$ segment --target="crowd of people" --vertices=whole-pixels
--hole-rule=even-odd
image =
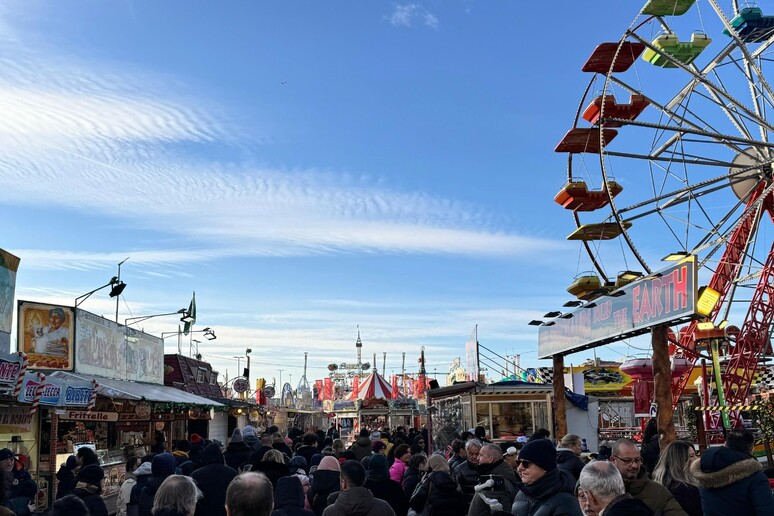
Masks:
[[[738,515],[774,516],[774,496],[760,463],[752,455],[753,435],[742,428],[728,432],[725,446],[708,448],[699,458],[692,443],[678,440],[661,449],[657,440],[646,440],[643,446],[625,438],[600,448],[599,454],[582,454],[582,438],[567,434],[554,443],[548,431],[541,428],[531,436],[495,444],[489,441],[482,426],[462,434],[447,449],[429,453],[426,430],[363,430],[348,447],[332,426],[327,432],[305,433],[295,427],[284,437],[274,426],[259,434],[253,426],[234,430],[227,446],[193,434],[190,439],[175,442],[172,450],[128,459],[127,474],[115,503],[118,516],[495,516]],[[101,493],[103,472],[95,453],[83,447],[57,472],[58,488],[50,516],[107,516],[108,511]],[[0,453],[4,484],[0,516],[26,516],[35,514],[33,483],[10,451],[4,448]]]

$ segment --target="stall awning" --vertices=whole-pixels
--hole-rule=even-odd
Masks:
[[[153,384],[126,381],[59,371],[51,375],[65,379],[71,377],[88,381],[95,379],[98,385],[97,391],[98,395],[115,399],[121,399],[141,401],[187,404],[218,407],[224,405],[213,400],[185,392],[176,388]]]

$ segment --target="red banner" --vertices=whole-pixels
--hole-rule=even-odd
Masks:
[[[426,386],[427,381],[425,375],[419,375],[415,382],[415,398],[420,399],[424,398],[425,394]]]
[[[353,380],[352,389],[352,399],[356,399],[358,395],[359,385],[359,378],[358,376],[354,376]]]
[[[391,391],[392,391],[391,395],[392,399],[398,399],[400,395],[398,388],[398,384],[397,375],[392,375],[391,382]]]
[[[323,395],[323,400],[333,400],[334,396],[334,389],[333,382],[331,378],[325,378],[323,384],[324,382]]]
[[[316,398],[317,400],[322,401],[323,399],[323,380],[315,380]]]

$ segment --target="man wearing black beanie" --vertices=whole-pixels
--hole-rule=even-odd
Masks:
[[[516,516],[524,516],[538,512],[542,515],[549,516],[557,514],[572,516],[582,516],[580,506],[573,493],[573,487],[566,482],[556,464],[556,450],[553,444],[547,439],[538,439],[526,443],[519,453],[517,461],[517,472],[524,483],[516,497],[512,507],[512,514]]]

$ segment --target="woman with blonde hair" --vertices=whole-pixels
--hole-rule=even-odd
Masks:
[[[434,453],[427,459],[427,469],[428,473],[418,485],[410,499],[409,506],[418,514],[422,512],[428,504],[434,516],[463,516],[467,514],[467,505],[457,481],[452,477],[445,457],[438,453]]]
[[[271,481],[272,486],[276,489],[277,482],[279,478],[290,475],[290,470],[285,461],[283,453],[273,448],[265,453],[261,461],[254,464],[252,470],[262,473]]]
[[[701,499],[697,481],[691,474],[689,470],[690,464],[698,458],[694,449],[693,444],[685,441],[678,440],[669,444],[661,453],[653,472],[653,480],[667,488],[689,516],[699,516],[703,515],[701,504]]]
[[[195,482],[189,477],[181,475],[170,475],[163,481],[155,495],[153,505],[152,512],[153,516],[194,516],[196,509],[197,502],[201,499],[202,495]]]

